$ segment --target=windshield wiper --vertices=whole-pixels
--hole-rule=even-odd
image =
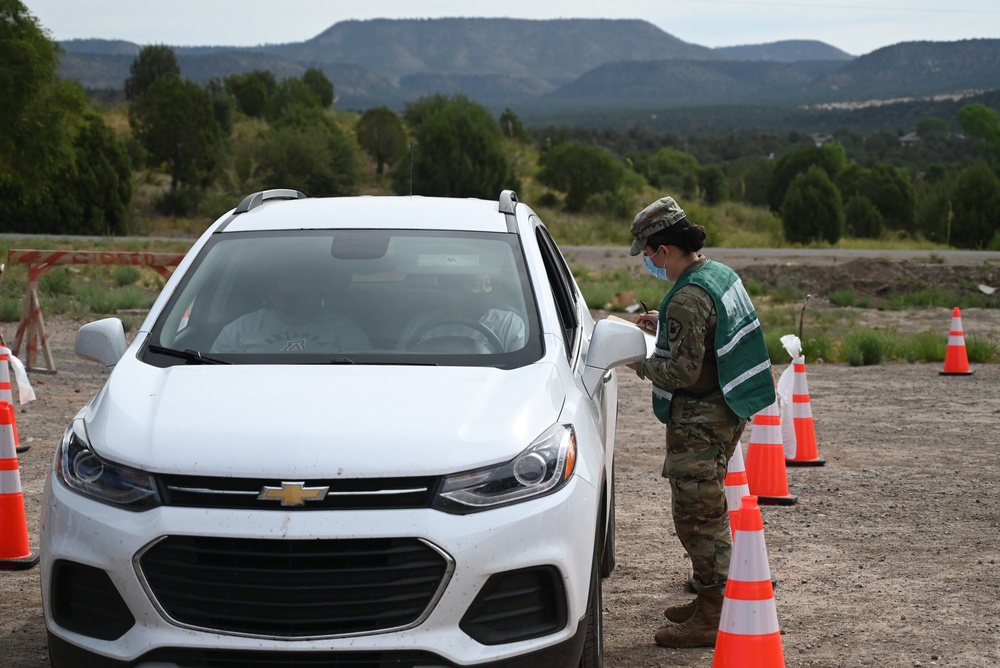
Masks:
[[[210,357],[205,356],[199,351],[191,349],[179,350],[166,347],[154,344],[150,344],[147,348],[150,352],[178,358],[182,359],[191,364],[231,364],[231,362],[225,361]]]

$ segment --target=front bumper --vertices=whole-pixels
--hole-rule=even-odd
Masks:
[[[47,484],[42,527],[42,594],[54,665],[133,666],[157,663],[184,665],[323,665],[380,657],[372,666],[516,666],[576,664],[582,646],[594,537],[600,494],[578,476],[556,494],[492,511],[460,516],[429,509],[361,511],[244,511],[163,507],[142,513],[128,512],[81,497],[51,478]],[[164,536],[194,536],[276,540],[373,539],[403,537],[426,541],[450,560],[451,572],[438,598],[415,626],[394,631],[300,638],[285,638],[193,628],[169,619],[153,596],[134,557]],[[501,644],[482,644],[460,629],[461,621],[491,575],[542,566],[552,567],[560,576],[565,599],[565,627],[548,635]],[[118,638],[100,639],[61,627],[53,614],[53,568],[61,559],[105,572],[134,621]],[[217,662],[211,657],[237,657],[236,664]],[[265,662],[243,662],[248,651]]]

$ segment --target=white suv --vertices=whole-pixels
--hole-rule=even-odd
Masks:
[[[59,445],[45,492],[41,549],[43,599],[52,666],[327,666],[425,668],[460,666],[602,666],[601,578],[614,568],[614,440],[618,397],[614,367],[646,356],[642,332],[627,324],[593,320],[562,255],[537,215],[507,190],[495,201],[413,197],[308,198],[296,191],[273,190],[252,195],[209,227],[177,268],[130,346],[117,318],[86,324],[77,334],[76,353],[113,369],[104,387],[76,416]]]

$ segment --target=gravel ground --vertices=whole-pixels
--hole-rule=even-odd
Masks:
[[[971,668],[1000,665],[1000,473],[997,428],[1000,423],[1000,365],[981,365],[968,377],[940,377],[938,364],[858,366],[809,364],[808,380],[820,454],[828,463],[822,468],[788,468],[789,491],[800,498],[795,506],[762,508],[769,562],[777,582],[775,599],[787,666],[949,666]],[[685,599],[686,561],[669,519],[669,487],[661,477],[664,431],[651,415],[648,386],[625,370],[620,376],[622,384],[617,453],[618,569],[604,582],[606,662],[611,668],[712,665],[711,649],[666,650],[652,644],[664,607]],[[75,412],[102,385],[106,371],[72,356],[72,339],[79,324],[57,316],[46,320],[58,373],[31,377],[38,399],[18,409],[17,421],[22,440],[33,446],[19,461],[32,546],[37,546],[42,488],[56,442]],[[0,667],[31,668],[48,665],[37,569],[0,572]],[[1000,336],[1000,323],[966,315],[993,336]],[[948,312],[941,310],[941,329],[947,332]]]

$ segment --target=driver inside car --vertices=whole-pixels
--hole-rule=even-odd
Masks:
[[[328,286],[314,274],[300,268],[287,268],[268,276],[267,301],[261,308],[241,316],[223,328],[211,348],[212,353],[315,353],[366,351],[371,349],[369,338],[350,317],[329,309],[326,303]]]
[[[514,351],[525,345],[526,327],[523,319],[516,312],[495,306],[491,275],[486,273],[468,274],[442,275],[438,277],[438,285],[445,294],[444,306],[418,315],[408,324],[401,337],[400,348],[418,351],[437,344],[432,343],[436,338],[442,341],[441,345],[434,348],[437,352],[444,352],[449,340],[457,344],[460,338],[470,339],[477,344],[476,349],[456,348],[455,352],[497,353]]]

